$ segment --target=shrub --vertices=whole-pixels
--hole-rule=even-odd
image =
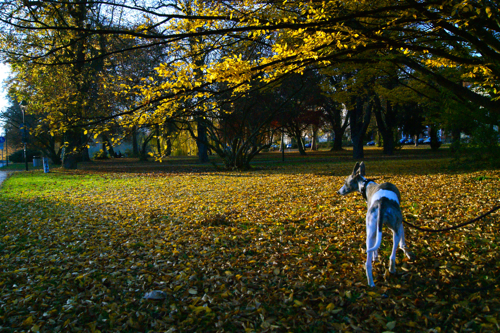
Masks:
[[[123,157],[137,157],[136,154],[135,156],[132,149],[126,149],[124,152]]]
[[[333,147],[333,141],[329,141],[325,142],[319,142],[317,145],[319,150],[320,149],[328,149]]]
[[[93,158],[97,160],[101,160],[108,159],[108,153],[104,151],[102,149],[98,151],[93,155]]]
[[[8,156],[9,160],[14,163],[20,163],[25,162],[24,157],[24,150],[19,150]],[[27,149],[27,156],[28,162],[32,162],[33,160],[33,156],[41,156],[40,151],[32,149]]]

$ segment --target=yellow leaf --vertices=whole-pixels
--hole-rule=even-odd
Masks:
[[[490,18],[492,14],[492,11],[490,7],[486,7],[485,10],[488,16],[488,18]]]
[[[23,321],[22,325],[31,325],[33,322],[33,318],[34,317],[30,316],[28,318]]]
[[[304,305],[301,301],[295,300],[294,301],[295,305],[298,306],[303,306]]]
[[[32,332],[39,332],[40,328],[39,326],[35,324],[31,329]]]
[[[332,311],[335,307],[336,306],[332,303],[330,303],[326,306],[326,310],[328,311]]]
[[[205,311],[206,313],[210,313],[211,311],[212,310],[208,307],[204,306],[197,306],[199,307],[194,307],[193,310],[196,314],[200,313],[201,311]]]

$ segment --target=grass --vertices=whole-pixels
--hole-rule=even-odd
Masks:
[[[398,252],[396,276],[386,273],[391,238],[386,233],[381,249],[381,262],[374,265],[375,288],[367,288],[364,270],[364,218],[366,207],[360,195],[341,197],[335,193],[354,165],[347,151],[338,153],[320,152],[304,157],[291,153],[283,164],[278,153],[262,154],[256,158],[253,172],[223,172],[210,165],[198,165],[194,157],[169,159],[162,163],[122,159],[83,164],[80,170],[69,171],[53,167],[48,175],[39,170],[14,173],[2,186],[0,198],[0,325],[9,331],[156,332],[162,331],[247,332],[400,331],[411,332],[446,331],[492,331],[498,329],[500,305],[498,234],[498,213],[481,222],[453,233],[425,234],[406,228],[407,243],[418,259],[410,262]],[[469,170],[449,169],[451,158],[446,150],[438,154],[422,149],[403,149],[390,158],[382,157],[379,149],[366,149],[367,177],[395,183],[402,192],[404,217],[417,225],[434,228],[449,226],[480,214],[498,203],[500,171],[485,167]],[[146,292],[162,290],[167,298],[156,301],[144,299]]]

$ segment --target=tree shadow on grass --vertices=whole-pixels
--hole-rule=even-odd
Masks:
[[[256,174],[272,174],[322,176],[346,176],[350,173],[355,162],[352,158],[350,149],[338,152],[323,151],[309,152],[307,156],[302,156],[297,152],[286,152],[284,163],[280,152],[274,152],[262,153],[255,157],[251,164],[252,170],[241,171],[225,170],[222,161],[216,156],[210,156],[210,164],[200,164],[195,157],[174,157],[165,159],[161,162],[151,161],[144,162],[129,158],[123,158],[79,164],[79,170],[84,172],[105,173],[133,173],[157,175],[206,174],[219,173],[226,176],[241,177]],[[471,172],[470,168],[452,167],[453,154],[447,149],[442,149],[436,152],[429,149],[406,148],[397,151],[391,156],[384,156],[381,149],[366,149],[364,161],[367,167],[367,175],[374,177],[382,175],[392,176],[413,175],[452,174]],[[488,170],[487,165],[482,168],[480,164],[475,166],[476,170]]]

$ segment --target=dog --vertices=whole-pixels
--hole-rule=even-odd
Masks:
[[[375,286],[372,273],[372,261],[378,260],[378,250],[380,246],[382,238],[382,224],[386,225],[393,231],[393,246],[390,258],[389,269],[389,273],[396,273],[395,262],[398,245],[404,252],[407,257],[411,260],[415,258],[414,254],[407,250],[404,237],[403,218],[400,207],[401,198],[399,190],[394,184],[388,183],[378,184],[371,180],[365,178],[365,167],[364,162],[357,162],[351,175],[349,175],[344,184],[337,193],[341,195],[345,195],[357,191],[361,193],[367,202],[366,231],[367,260],[365,265],[368,284],[371,288]]]

